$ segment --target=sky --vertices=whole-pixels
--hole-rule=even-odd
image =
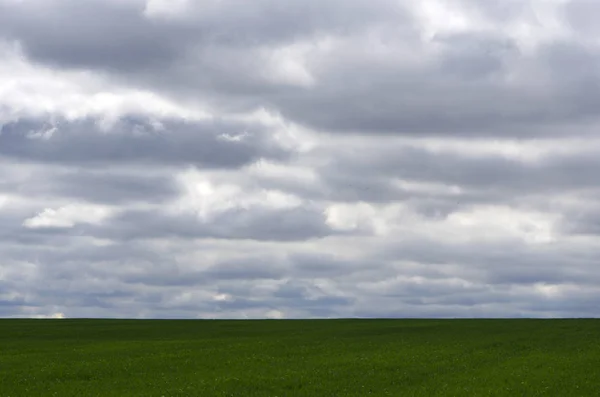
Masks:
[[[237,318],[426,317],[594,317],[600,315],[600,27],[600,2],[589,0],[35,0],[0,0],[0,317]]]

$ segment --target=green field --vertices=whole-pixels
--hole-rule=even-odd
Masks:
[[[427,396],[438,395],[461,396],[479,395],[532,396],[600,396],[600,320],[345,320],[203,321],[181,320],[0,320],[0,396],[354,396]]]

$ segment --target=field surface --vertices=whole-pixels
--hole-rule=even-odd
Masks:
[[[597,396],[600,392],[600,320],[361,320],[283,321],[27,320],[0,320],[0,396],[312,396],[537,396]]]

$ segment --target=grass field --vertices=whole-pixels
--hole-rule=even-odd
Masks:
[[[597,396],[600,392],[600,320],[384,320],[258,321],[50,320],[0,320],[0,396],[354,396],[428,396],[437,395],[460,396],[478,395],[535,396]]]

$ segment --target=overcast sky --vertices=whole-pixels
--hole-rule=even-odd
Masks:
[[[600,24],[600,2],[591,0],[0,0],[0,317],[266,318],[393,317],[588,317],[600,315]]]

